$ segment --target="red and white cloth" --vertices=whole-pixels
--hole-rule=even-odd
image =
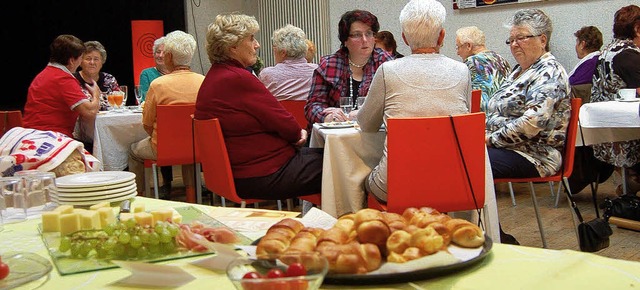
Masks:
[[[36,169],[40,171],[51,171],[65,161],[72,152],[76,151],[80,152],[87,172],[101,170],[101,162],[84,149],[84,144],[61,133],[53,131],[44,131],[19,127],[15,127],[4,134],[0,140],[0,171],[3,176],[11,176],[17,171]]]

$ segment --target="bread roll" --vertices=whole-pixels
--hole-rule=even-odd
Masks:
[[[411,238],[410,245],[417,248],[425,255],[430,255],[437,252],[445,247],[443,238],[431,227],[426,227],[428,228],[421,229],[412,234]]]
[[[363,274],[378,269],[382,262],[382,257],[378,247],[372,244],[362,244],[354,241],[350,243],[337,245],[328,243],[323,243],[315,249],[328,259],[329,267],[329,272],[340,274]]]
[[[383,215],[380,211],[373,209],[362,209],[355,213],[355,217],[354,218],[357,236],[358,241],[363,244],[370,243],[377,245],[384,253],[384,248],[386,248],[386,242],[391,232],[389,226],[385,223]]]
[[[285,251],[289,246],[292,240],[300,230],[304,229],[304,225],[298,221],[290,218],[286,218],[271,226],[265,235],[258,244],[256,250],[256,255],[279,254]]]
[[[406,226],[406,221],[403,217],[402,215],[396,213],[386,212],[382,212],[383,217],[385,222],[389,227],[392,233],[398,230],[403,230]]]
[[[453,243],[460,246],[470,248],[474,248],[482,246],[484,244],[485,240],[482,230],[476,225],[466,220],[462,219],[451,219],[445,223],[446,226],[451,234],[451,239]]]

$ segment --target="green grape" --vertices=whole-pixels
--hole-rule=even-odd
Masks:
[[[140,259],[144,259],[149,255],[149,251],[147,247],[143,246],[142,246],[137,249],[137,257]]]
[[[179,226],[173,223],[169,223],[167,227],[167,228],[171,234],[172,237],[176,237],[179,232]]]
[[[149,243],[151,245],[158,245],[160,242],[160,237],[157,232],[152,232],[151,234],[150,232]]]
[[[93,248],[90,242],[88,241],[86,241],[82,243],[80,247],[79,254],[82,257],[87,257],[93,249]]]
[[[116,244],[113,249],[113,255],[118,258],[123,257],[125,253],[125,247],[123,244],[117,243]]]
[[[104,242],[103,247],[104,248],[107,250],[110,250],[114,248],[114,247],[118,242],[117,243],[117,238],[113,236],[111,236]]]
[[[151,244],[153,245],[149,245],[148,250],[150,255],[153,256],[159,256],[161,253],[161,248],[159,244]]]
[[[135,249],[139,248],[141,247],[143,243],[140,237],[141,236],[135,235],[133,236],[132,236],[129,242],[130,246]]]
[[[72,243],[70,247],[70,253],[72,257],[79,257],[80,247],[81,247],[81,243]]]
[[[104,232],[109,236],[113,235],[113,234],[115,230],[115,224],[107,224],[103,229]]]
[[[103,259],[107,257],[108,251],[101,247],[96,249],[96,257],[99,259]]]
[[[127,220],[123,223],[125,227],[125,229],[128,229],[135,228],[135,227],[137,224],[136,220],[132,218]]]
[[[170,242],[165,242],[167,243],[161,243],[160,245],[162,254],[168,254],[174,252],[175,248],[176,248],[174,243]]]
[[[161,221],[158,221],[155,226],[154,229],[155,232],[159,234],[165,229],[165,223]]]
[[[131,238],[130,234],[127,232],[122,232],[118,237],[118,242],[122,244],[128,244]]]
[[[171,233],[166,229],[164,229],[159,235],[161,244],[162,243],[167,243],[171,241],[172,239]]]
[[[65,236],[61,238],[60,243],[58,250],[63,253],[69,251],[71,247],[72,243],[70,238],[67,236]]]
[[[138,253],[137,249],[130,247],[126,247],[126,254],[127,258],[132,259],[136,257]]]
[[[143,243],[149,243],[150,234],[148,230],[144,229],[140,232],[140,233],[139,237]]]

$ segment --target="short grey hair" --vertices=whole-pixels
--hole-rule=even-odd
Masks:
[[[255,17],[242,14],[233,13],[231,14],[227,14],[217,15],[213,23],[209,24],[206,39],[207,43],[206,46],[207,54],[209,59],[212,64],[223,62],[231,58],[228,54],[231,47],[238,44],[246,37],[256,33],[259,29],[259,25]]]
[[[175,66],[185,65],[190,66],[193,56],[197,47],[196,39],[191,35],[179,30],[171,32],[165,36],[164,45],[164,53],[166,54],[170,53],[172,55],[172,59]]]
[[[537,9],[522,9],[517,11],[512,18],[505,26],[510,29],[516,26],[524,27],[530,30],[533,35],[546,35],[547,41],[545,48],[546,51],[549,51],[549,45],[553,29],[551,20],[543,10]]]
[[[303,58],[307,55],[306,54],[308,48],[305,40],[306,36],[305,32],[300,28],[292,25],[288,24],[280,29],[275,30],[272,37],[273,47],[278,51],[286,50],[286,58],[296,59]]]
[[[469,43],[473,46],[485,46],[485,36],[484,32],[475,26],[469,26],[460,28],[456,32],[456,36],[462,44]]]
[[[85,53],[84,51],[85,54],[93,51],[97,51],[100,53],[102,60],[102,64],[106,63],[107,58],[107,54],[106,50],[102,44],[98,41],[88,41],[84,43],[84,44],[86,48]]]
[[[161,45],[163,45],[165,40],[165,36],[160,36],[162,37],[158,38],[154,41],[153,48],[153,53],[156,53]]]
[[[401,24],[402,31],[408,44],[412,50],[419,48],[434,47],[438,45],[438,39],[441,31],[442,31],[446,16],[446,10],[442,4],[435,0],[412,0],[406,4],[400,13],[399,20]]]

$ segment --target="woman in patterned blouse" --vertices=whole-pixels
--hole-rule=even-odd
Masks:
[[[507,178],[548,176],[554,174],[559,170],[562,163],[561,151],[564,144],[570,111],[568,75],[563,67],[549,51],[549,43],[552,31],[551,19],[540,9],[524,9],[517,12],[508,25],[511,34],[506,42],[518,64],[514,68],[512,72],[490,99],[487,107],[486,140],[494,178]]]

